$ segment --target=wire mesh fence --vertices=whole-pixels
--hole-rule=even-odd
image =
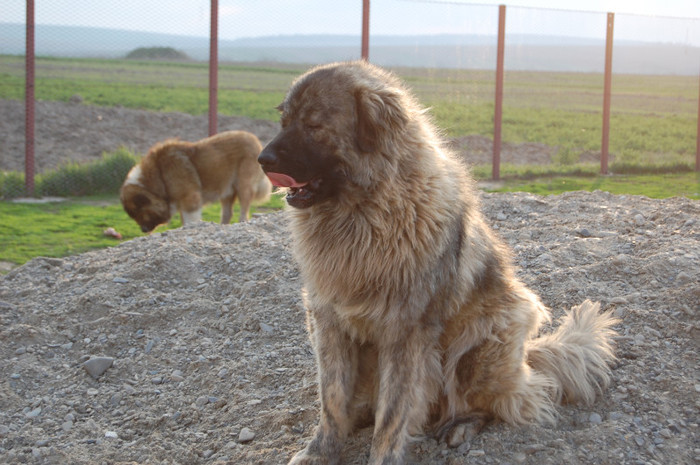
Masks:
[[[126,152],[136,161],[152,144],[172,136],[192,141],[208,135],[210,0],[190,2],[79,2],[61,0],[38,4],[35,11],[36,95],[35,167],[38,194],[51,194],[44,189],[44,178],[58,170],[79,174],[75,166],[91,163],[97,166]],[[507,7],[501,156],[506,174],[533,165],[549,170],[597,170],[601,153],[606,24],[606,13],[515,7]],[[408,82],[457,150],[479,175],[487,175],[493,152],[498,6],[451,2],[387,0],[370,5],[369,61],[394,70]],[[218,8],[218,93],[219,130],[248,128],[265,141],[278,117],[274,108],[294,78],[312,64],[361,58],[362,2],[285,2],[263,1],[222,2]],[[700,68],[700,19],[667,18],[615,14],[610,149],[612,171],[693,169],[697,154],[698,75]],[[26,38],[26,2],[10,0],[0,27],[0,142],[1,196],[8,197],[24,194],[25,137],[24,117]],[[83,193],[80,182],[67,175],[61,195]],[[112,163],[118,187],[130,162]],[[107,191],[114,191],[114,185],[101,182]]]

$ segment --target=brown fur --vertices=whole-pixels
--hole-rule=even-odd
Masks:
[[[250,204],[255,201],[263,201],[270,195],[271,185],[256,160],[262,148],[257,136],[244,131],[227,131],[193,143],[172,139],[156,144],[129,174],[121,189],[120,196],[124,209],[141,227],[144,232],[149,232],[159,225],[168,222],[175,211],[180,211],[183,223],[200,219],[203,205],[221,200],[221,224],[229,224],[232,218],[232,207],[237,197],[240,202],[240,221],[248,220]]]
[[[420,106],[396,77],[362,61],[321,66],[296,79],[282,105],[282,130],[258,158],[266,171],[288,174],[305,187],[289,189],[291,225],[295,255],[302,270],[309,333],[318,363],[321,417],[313,440],[289,462],[293,464],[337,464],[345,437],[368,414],[375,419],[369,464],[404,464],[406,445],[414,434],[435,433],[453,447],[465,441],[488,421],[498,419],[514,424],[532,421],[551,422],[556,418],[555,404],[563,400],[589,402],[608,384],[614,319],[588,300],[565,315],[554,334],[538,337],[539,328],[550,316],[538,297],[516,277],[507,247],[492,232],[480,212],[475,185],[464,166],[445,147]]]

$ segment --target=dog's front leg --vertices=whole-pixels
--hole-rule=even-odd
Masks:
[[[326,311],[308,313],[310,337],[316,354],[321,405],[320,420],[313,438],[306,448],[295,455],[289,463],[293,465],[326,465],[339,463],[343,444],[351,429],[354,416],[350,409],[357,377],[358,345],[344,332],[338,327],[330,308]]]
[[[440,358],[435,346],[437,340],[427,327],[417,325],[413,329],[403,332],[397,332],[397,340],[384,342],[379,349],[380,388],[375,419],[375,427],[369,463],[371,465],[394,465],[403,464],[406,447],[411,435],[416,433],[424,425],[431,397],[435,395],[440,377]]]

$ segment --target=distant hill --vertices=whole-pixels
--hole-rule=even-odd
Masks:
[[[181,51],[194,60],[207,60],[209,55],[209,38],[99,28],[38,25],[36,29],[36,54],[42,56],[57,56],[123,58],[133,49],[142,48],[168,47]],[[496,36],[439,34],[414,36],[370,36],[370,61],[385,66],[401,66],[488,69],[495,69]],[[360,57],[360,37],[348,35],[281,35],[275,36],[220,40],[219,55],[221,61],[254,62],[262,61],[313,64],[339,60],[356,59]],[[507,38],[505,61],[507,70],[602,72],[604,60],[604,40],[554,36],[510,34]],[[616,41],[614,51],[614,69],[615,73],[696,75],[700,67],[700,47],[672,44]],[[0,54],[24,55],[25,29],[24,24],[0,23]]]
[[[126,56],[127,59],[146,60],[169,60],[178,61],[189,60],[189,57],[183,52],[170,47],[139,47],[129,52]]]

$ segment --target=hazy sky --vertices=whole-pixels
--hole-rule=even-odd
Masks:
[[[605,38],[605,11],[615,11],[615,38],[683,43],[700,46],[700,0],[514,0],[510,1],[482,0],[478,2],[426,0],[371,0],[370,33],[386,35],[410,35],[444,33],[472,33],[492,35],[496,33],[498,3],[507,3],[507,33],[527,33]],[[45,1],[36,0],[36,20],[38,24],[49,24],[102,27],[198,36],[207,36],[209,31],[210,0],[204,0],[58,0]],[[362,0],[219,0],[219,35],[221,39],[274,35],[330,33],[360,35]],[[2,0],[0,22],[24,23],[25,18],[25,0]]]

